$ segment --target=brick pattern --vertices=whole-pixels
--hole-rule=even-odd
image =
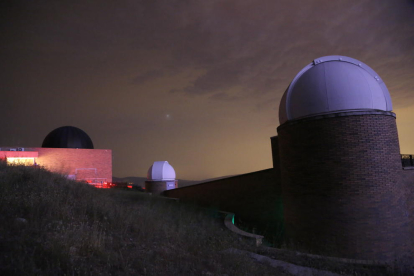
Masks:
[[[408,212],[409,217],[411,226],[411,231],[410,236],[414,238],[414,200],[411,199],[414,199],[414,170],[403,170],[401,173],[401,178],[406,190],[407,190],[407,198],[410,200],[407,200],[407,204]],[[414,248],[414,241],[413,239],[413,244],[411,248]]]
[[[343,116],[302,121],[287,122],[278,128],[283,200],[286,234],[296,247],[312,253],[344,258],[375,260],[391,260],[411,251],[409,220],[407,206],[407,187],[402,180],[402,169],[396,124],[393,116],[377,114],[373,115]]]
[[[77,180],[94,178],[101,179],[106,179],[106,181],[112,181],[112,150],[106,149],[83,149],[61,148],[33,148],[31,149],[38,152],[38,157],[36,161],[37,164],[44,167],[48,170],[66,175],[75,175]]]
[[[145,190],[148,194],[149,193],[156,195],[161,195],[167,188],[167,182],[165,181],[145,181]]]

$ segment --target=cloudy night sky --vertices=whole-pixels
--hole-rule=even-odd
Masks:
[[[414,154],[414,0],[315,0],[311,1],[271,0],[201,0],[57,1],[51,0],[1,1],[0,28],[1,87],[0,108],[2,115],[0,127],[0,146],[40,147],[45,136],[55,128],[67,125],[79,127],[90,136],[96,149],[113,149],[113,175],[118,177],[133,176],[144,176],[154,161],[167,160],[175,168],[178,178],[195,180],[251,172],[272,167],[270,137],[276,135],[279,102],[286,88],[298,72],[315,58],[330,55],[342,55],[352,57],[366,63],[380,75],[389,89],[397,119],[401,152]]]

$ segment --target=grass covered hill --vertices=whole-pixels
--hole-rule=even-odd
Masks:
[[[191,206],[129,190],[99,189],[69,180],[62,176],[37,168],[18,166],[7,166],[1,162],[0,167],[0,275],[286,275],[273,268],[259,264],[247,257],[221,253],[223,249],[232,248],[247,249],[248,245],[244,244],[237,235],[224,228],[222,221],[214,217],[214,212],[201,210]]]

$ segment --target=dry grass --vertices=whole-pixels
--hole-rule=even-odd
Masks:
[[[204,211],[191,206],[180,204],[174,201],[150,196],[139,192],[116,190],[102,190],[68,180],[62,176],[40,169],[18,166],[6,166],[3,162],[0,166],[0,275],[7,275],[286,275],[273,268],[259,264],[246,257],[221,254],[220,251],[230,247],[244,249],[248,248],[237,235],[224,229],[222,220],[215,218],[216,213]]]
[[[412,263],[401,263],[388,267],[344,264],[298,256],[288,250],[284,252],[253,248],[238,236],[224,228],[223,221],[217,212],[204,210],[163,198],[149,196],[140,192],[119,190],[99,190],[88,185],[71,181],[62,176],[36,168],[16,166],[8,166],[0,162],[0,275],[249,275],[287,275],[280,270],[258,263],[247,257],[219,253],[228,248],[235,248],[252,251],[277,259],[296,264],[348,275],[414,275],[406,267],[412,267]]]

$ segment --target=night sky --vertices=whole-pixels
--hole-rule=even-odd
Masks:
[[[118,177],[133,176],[144,176],[154,161],[167,160],[175,168],[178,178],[195,180],[251,172],[272,167],[270,137],[276,135],[279,102],[283,93],[295,75],[315,58],[330,55],[342,55],[352,57],[366,63],[380,75],[389,89],[397,119],[401,152],[414,154],[414,1],[402,0],[306,0],[301,1],[283,0],[190,0],[67,1],[57,0],[4,1],[0,1],[0,69],[1,98],[0,146],[40,147],[45,136],[55,128],[66,125],[77,126],[90,135],[96,149],[113,149],[113,175]]]

